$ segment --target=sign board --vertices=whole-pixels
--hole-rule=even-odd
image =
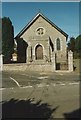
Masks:
[[[17,61],[17,55],[18,54],[14,53],[12,55],[12,61]]]

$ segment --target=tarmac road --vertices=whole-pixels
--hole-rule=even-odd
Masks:
[[[26,118],[29,117],[33,116],[32,113],[35,114],[35,119],[41,110],[42,109],[44,110],[43,113],[40,113],[41,116],[44,116],[44,113],[49,119],[52,115],[52,118],[63,118],[67,119],[69,117],[73,118],[78,117],[79,117],[79,113],[78,110],[80,106],[79,104],[80,100],[80,96],[79,87],[80,80],[78,79],[75,80],[73,76],[71,74],[70,76],[65,73],[66,74],[62,73],[58,74],[59,73],[48,73],[50,74],[42,73],[24,73],[20,72],[16,73],[10,72],[11,73],[7,72],[3,73],[3,85],[4,87],[0,89],[1,92],[2,90],[2,95],[3,107],[4,108],[3,111],[5,114],[3,114],[3,117],[10,118],[15,116],[16,117],[24,117],[23,114],[23,113],[27,112],[25,109],[29,107],[29,103],[24,106],[26,107],[24,110],[21,103],[20,106],[17,107],[18,111],[17,110],[15,114],[15,109],[13,106],[16,105],[16,107],[23,99],[23,105],[30,100],[30,103],[36,108],[33,110],[32,106],[31,108],[29,115],[31,112],[31,115],[29,116],[25,115]],[[16,82],[14,80],[17,80],[20,86],[18,86]],[[22,111],[20,116],[18,112],[20,110]],[[60,80],[60,76],[61,78],[65,78],[65,80]],[[46,105],[48,105],[50,109],[50,111],[47,108]],[[47,112],[49,111],[50,114],[48,116]],[[38,112],[33,111],[36,109],[37,109]],[[76,75],[76,78],[78,78],[78,75]],[[54,78],[58,78],[58,81]],[[11,101],[13,101],[12,104],[13,105],[11,105]],[[51,112],[50,112],[53,109],[55,110]],[[38,105],[39,107],[39,112],[38,109]],[[9,111],[10,112],[5,112],[5,111]],[[13,107],[9,107],[10,105]],[[15,79],[13,80],[11,78]],[[44,106],[43,108],[41,107]],[[38,119],[39,120],[40,116]],[[12,113],[12,117],[11,115]],[[23,118],[22,120],[24,120]]]
[[[81,80],[80,74],[76,73],[77,74],[73,73],[66,73],[68,72],[62,73],[59,72],[55,73],[46,73],[40,72],[42,73],[36,72],[30,72],[14,71],[6,71],[8,72],[3,72],[2,75],[2,87],[4,88],[17,87],[18,85],[19,84],[21,86],[25,86],[32,85],[41,84],[39,83],[43,82],[47,84],[50,84],[55,83],[59,84],[60,82],[65,83],[80,82]],[[18,84],[17,83],[18,81]]]

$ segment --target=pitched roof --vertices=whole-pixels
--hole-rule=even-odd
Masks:
[[[40,18],[40,16],[53,26],[55,28],[67,38],[68,38],[68,35],[62,30],[51,21],[45,16],[41,13],[39,12],[27,25],[21,30],[15,38],[16,40],[16,38],[21,36],[32,24],[36,21],[39,16]]]

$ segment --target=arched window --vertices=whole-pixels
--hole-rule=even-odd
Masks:
[[[58,37],[56,43],[57,46],[57,50],[60,50],[60,46],[61,48],[60,43],[60,39]]]
[[[41,59],[43,59],[43,49],[41,45],[37,45],[35,49],[35,54],[36,60]]]

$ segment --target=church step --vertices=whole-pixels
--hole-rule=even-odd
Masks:
[[[30,64],[36,64],[36,65],[40,65],[40,64],[48,64],[49,63],[43,60],[36,60],[30,63]],[[50,62],[49,62],[50,63]]]

